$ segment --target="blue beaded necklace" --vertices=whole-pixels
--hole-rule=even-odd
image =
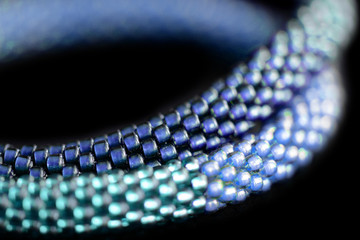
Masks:
[[[217,82],[197,97],[176,107],[164,115],[158,115],[138,125],[132,125],[102,136],[46,148],[25,145],[18,149],[8,144],[0,146],[0,227],[14,232],[64,233],[70,231],[78,233],[125,229],[133,226],[157,224],[178,219],[186,219],[196,214],[216,211],[230,204],[241,204],[250,194],[269,190],[272,184],[291,177],[297,169],[309,163],[313,154],[323,149],[335,129],[340,118],[344,95],[336,64],[340,49],[344,47],[354,27],[353,1],[315,0],[308,5],[300,8],[296,18],[289,21],[285,29],[277,32],[269,44],[258,49],[249,61],[238,64],[229,76]],[[13,53],[9,50],[2,57]]]

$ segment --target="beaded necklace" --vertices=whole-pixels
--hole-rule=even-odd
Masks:
[[[269,45],[259,48],[248,61],[237,65],[229,76],[217,82],[197,97],[176,107],[164,115],[158,115],[138,125],[132,125],[102,136],[46,148],[25,145],[17,149],[8,144],[0,146],[0,226],[8,231],[27,232],[35,231],[43,234],[73,231],[77,233],[126,228],[132,226],[156,224],[177,219],[184,219],[200,213],[216,211],[228,204],[241,203],[249,194],[269,190],[273,183],[291,177],[297,169],[309,163],[314,153],[322,149],[338,124],[344,97],[340,79],[335,61],[338,57],[340,49],[346,45],[348,37],[354,26],[353,1],[315,0],[308,5],[300,8],[296,18],[289,21],[286,28],[277,32]]]

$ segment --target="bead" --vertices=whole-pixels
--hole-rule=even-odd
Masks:
[[[179,105],[176,109],[176,110],[179,114],[181,118],[185,117],[191,114],[191,110],[190,105],[189,103],[185,103],[181,105]]]
[[[259,157],[264,157],[268,155],[269,154],[271,149],[270,144],[266,141],[262,140],[257,143],[256,143],[255,147],[257,155],[261,156]]]
[[[80,167],[81,171],[91,171],[95,166],[95,160],[94,156],[90,153],[88,154],[80,155],[79,160]]]
[[[218,162],[219,166],[222,167],[226,164],[227,156],[226,152],[220,149],[215,151],[209,155],[209,159],[214,161]]]
[[[219,137],[218,136],[214,136],[212,137],[207,139],[206,144],[206,149],[209,151],[213,150],[220,146],[221,145],[221,141]]]
[[[179,113],[176,111],[170,113],[164,116],[165,120],[165,121],[167,125],[170,129],[172,129],[179,126],[181,122],[181,118]]]
[[[221,118],[226,117],[229,111],[229,107],[226,101],[220,99],[216,101],[211,108],[211,112],[214,117],[217,118]]]
[[[218,162],[214,161],[210,161],[203,163],[201,167],[201,172],[206,175],[206,176],[211,177],[217,176],[220,172],[220,167]]]
[[[182,161],[182,165],[191,173],[194,173],[199,171],[200,167],[199,163],[197,159],[192,157],[188,157],[190,158],[187,158]]]
[[[248,171],[256,171],[263,167],[263,162],[260,156],[256,155],[253,155],[249,157],[247,161],[246,167]]]
[[[86,140],[80,141],[79,145],[80,153],[83,154],[88,153],[92,151],[93,143],[94,142],[93,139],[90,139]]]
[[[242,172],[239,172],[236,176],[234,183],[236,184],[236,186],[240,187],[244,187],[249,185],[251,181],[251,176],[249,172],[245,171],[240,171]]]
[[[50,146],[49,149],[49,155],[56,155],[61,154],[65,146],[61,145],[56,145],[58,146]]]
[[[219,125],[219,135],[223,137],[227,137],[231,135],[235,132],[235,127],[232,121],[225,121]]]
[[[170,131],[167,125],[161,125],[154,129],[154,135],[158,143],[162,144],[163,143],[164,143],[170,139],[171,135]]]
[[[174,142],[176,146],[180,146],[184,145],[188,143],[189,139],[187,132],[183,129],[181,129],[177,130],[177,131],[173,133],[172,137]]]
[[[193,151],[197,151],[202,149],[206,147],[206,138],[201,134],[197,134],[193,136],[190,139],[190,146]]]
[[[124,141],[126,148],[129,152],[134,152],[138,149],[140,148],[140,142],[138,136],[134,133],[129,133],[128,135],[124,136]]]
[[[45,170],[41,167],[31,167],[29,171],[30,171],[30,176],[34,178],[34,179],[38,179],[45,178],[46,174]]]
[[[15,161],[16,158],[19,154],[19,150],[14,148],[7,148],[4,153],[4,157],[3,159],[4,163],[8,164],[12,164],[16,162]]]
[[[165,162],[171,159],[173,159],[177,157],[177,153],[176,148],[172,145],[166,145],[160,148],[160,153],[162,158]]]
[[[239,92],[240,98],[239,100],[242,102],[243,102],[247,103],[251,101],[255,98],[256,94],[256,92],[253,86],[252,85],[249,85],[242,87]]]
[[[0,165],[0,176],[9,177],[11,177],[15,175],[13,169],[13,168],[10,164],[9,166],[1,165]]]
[[[156,116],[152,117],[149,121],[152,127],[155,128],[163,124],[163,116],[161,115]]]
[[[233,87],[228,87],[224,89],[223,89],[221,93],[220,94],[222,98],[228,102],[235,100],[235,99],[237,96],[237,92],[235,88]]]
[[[194,114],[201,116],[205,114],[206,112],[207,114],[208,108],[209,110],[208,105],[204,99],[200,98],[199,99],[193,102],[192,105],[192,110]]]
[[[61,172],[61,171],[65,164],[62,155],[51,155],[49,156],[48,157],[46,161],[47,167],[47,168],[50,173],[56,173]]]
[[[22,156],[18,156],[15,161],[15,171],[18,173],[25,173],[29,172],[29,170],[33,165],[33,161],[32,163],[31,158],[29,155],[28,157]]]
[[[202,122],[202,125],[201,125],[204,132],[204,133],[209,134],[217,132],[218,128],[218,124],[215,118],[211,117],[206,119]]]
[[[220,180],[215,180],[211,182],[208,185],[207,191],[207,195],[212,198],[220,197],[223,194],[224,190],[224,185],[222,181]]]
[[[201,95],[203,99],[208,103],[206,104],[210,104],[212,103],[217,99],[218,95],[218,93],[216,89],[212,88],[210,88]]]
[[[222,202],[230,202],[235,201],[236,197],[236,193],[237,193],[235,186],[231,184],[227,185],[225,185],[224,188],[223,192],[219,199]]]
[[[262,189],[263,185],[263,181],[261,177],[257,174],[251,176],[251,182],[250,186],[249,186],[252,191],[260,191]]]
[[[277,160],[277,161],[282,159],[284,155],[285,151],[285,149],[284,145],[280,144],[274,144],[271,148],[272,157],[276,160]]]
[[[273,160],[267,160],[263,162],[263,167],[261,171],[261,174],[265,176],[271,176],[275,174],[276,172],[277,167],[277,163]]]
[[[230,115],[229,113],[230,118],[234,120],[238,120],[246,116],[247,114],[247,108],[245,104],[239,103],[240,104],[233,105],[230,110]]]
[[[128,160],[129,162],[130,169],[133,169],[138,168],[143,165],[144,165],[144,160],[142,156],[138,154],[137,154],[130,156]]]
[[[183,124],[186,130],[190,132],[194,131],[198,129],[200,125],[200,121],[197,115],[196,115],[193,114],[188,116],[184,119]]]
[[[127,155],[125,149],[122,147],[118,147],[120,148],[113,149],[110,153],[111,159],[115,167],[122,168],[126,168],[128,165]]]
[[[77,146],[73,146],[71,147],[67,147],[64,151],[64,155],[66,163],[69,163],[74,164],[78,161],[79,155],[79,148]]]
[[[246,156],[250,154],[252,149],[251,143],[248,141],[244,141],[240,142],[234,145],[236,146],[234,147],[236,151],[240,151],[241,152]]]
[[[107,138],[108,144],[110,148],[115,148],[120,146],[121,144],[121,133],[120,131],[116,131],[114,132],[109,134]]]
[[[110,163],[111,162],[106,161],[104,162],[100,162],[96,164],[96,172],[99,174],[106,172],[112,169],[112,167]]]
[[[219,177],[220,175],[221,180],[225,182],[230,182],[234,180],[232,179],[234,179],[236,175],[236,171],[235,167],[234,167],[230,165],[227,165],[221,169],[220,173]]]
[[[121,129],[120,130],[121,135],[124,136],[134,132],[136,128],[135,125],[130,125],[128,126],[127,126]]]
[[[148,139],[142,143],[142,149],[145,157],[148,158],[154,157],[157,156],[158,152],[158,148],[156,142],[152,139]]]
[[[240,168],[240,167],[244,166],[245,162],[245,155],[241,152],[232,152],[234,153],[230,153],[226,161],[227,163],[236,168]]]
[[[79,170],[76,165],[72,166],[65,166],[62,170],[62,174],[64,177],[65,178],[69,178],[75,176],[77,176],[79,174]]]
[[[94,149],[95,156],[98,160],[99,159],[107,158],[109,154],[109,146],[107,141],[103,140],[96,142],[93,147]]]
[[[37,146],[29,146],[26,145],[22,146],[22,147],[20,151],[20,155],[23,156],[32,156],[33,151],[35,151],[36,147]]]

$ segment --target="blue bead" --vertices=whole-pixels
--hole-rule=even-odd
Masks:
[[[243,142],[236,143],[234,147],[236,151],[240,151],[241,152],[246,156],[250,154],[252,149],[252,146],[250,142],[248,141],[241,141]]]
[[[181,118],[183,118],[189,115],[190,113],[191,115],[191,107],[190,103],[185,103],[181,105],[179,105],[176,109],[176,110],[179,114]]]
[[[120,130],[122,136],[124,136],[134,132],[136,128],[135,125],[130,125],[121,129]]]
[[[177,153],[176,148],[172,145],[167,145],[160,148],[160,153],[162,158],[165,162],[171,159],[173,159],[177,157]]]
[[[221,141],[219,137],[218,136],[214,136],[209,138],[208,138],[206,142],[206,149],[210,151],[215,149],[219,147],[221,145]]]
[[[188,116],[184,119],[183,124],[186,130],[190,132],[198,129],[200,125],[200,121],[197,115],[196,115],[193,114]]]
[[[78,142],[70,142],[66,144],[65,147],[65,148],[78,146]]]
[[[110,148],[115,148],[120,146],[121,144],[121,135],[120,131],[115,131],[117,132],[114,132],[108,135],[107,140]]]
[[[233,87],[228,87],[223,90],[222,89],[221,96],[224,100],[225,100],[229,102],[235,100],[237,96],[237,92],[235,88]]]
[[[208,105],[204,99],[201,98],[197,100],[192,103],[192,109],[193,113],[194,113],[200,116],[205,115],[203,114],[207,113],[208,109],[209,109]]]
[[[33,151],[36,149],[36,146],[29,146],[26,145],[22,146],[22,147],[20,151],[20,155],[23,156],[32,156]]]
[[[229,107],[227,102],[224,100],[220,99],[215,102],[214,103],[211,109],[211,112],[213,116],[217,118],[221,118],[227,116],[229,111]]]
[[[88,153],[92,151],[93,143],[93,139],[90,139],[86,140],[80,141],[79,145],[80,153],[83,154]]]
[[[251,176],[251,182],[250,186],[249,186],[252,191],[260,191],[262,189],[263,185],[263,179],[257,174]]]
[[[240,98],[241,101],[247,103],[251,101],[255,98],[256,94],[256,92],[253,86],[252,85],[249,85],[242,87],[239,92]]]
[[[261,174],[265,176],[271,176],[275,174],[276,173],[277,165],[275,161],[273,160],[266,160],[263,164],[263,169],[261,170]]]
[[[222,202],[230,202],[235,201],[236,197],[237,190],[236,189],[234,185],[230,184],[229,185],[225,185],[223,192],[219,199]]]
[[[230,118],[234,120],[238,120],[245,117],[247,113],[247,108],[245,104],[239,103],[240,104],[233,105],[230,110]]]
[[[224,186],[223,182],[219,180],[214,180],[216,181],[213,181],[208,184],[207,193],[208,196],[214,198],[219,197],[223,194],[224,190]]]
[[[95,157],[98,159],[107,158],[109,153],[109,146],[107,141],[103,140],[94,144],[94,149]]]
[[[163,116],[161,115],[156,116],[152,117],[149,121],[152,127],[154,128],[159,126],[163,124]]]
[[[154,135],[157,141],[161,144],[169,140],[171,136],[170,130],[169,129],[167,125],[161,125],[154,129]]]
[[[231,87],[238,87],[241,83],[242,85],[243,80],[242,75],[238,74],[233,74],[226,78],[226,84]]]
[[[201,165],[206,162],[208,161],[208,155],[203,153],[198,154],[194,155],[194,158],[197,159],[197,160],[199,164],[200,165]]]
[[[9,166],[4,165],[0,165],[0,176],[6,177],[10,177],[14,175],[13,168],[10,164]]]
[[[72,147],[69,147],[64,150],[64,155],[66,163],[74,164],[77,163],[79,155],[79,148],[76,146]]]
[[[210,118],[206,118],[202,123],[202,127],[203,131],[207,134],[209,134],[217,132],[218,128],[218,124],[215,118],[211,117]]]
[[[182,151],[178,154],[179,156],[177,157],[181,160],[183,160],[192,156],[192,153],[188,150],[184,150]]]
[[[236,176],[234,183],[236,184],[236,186],[240,187],[244,187],[249,185],[251,181],[251,174],[249,172],[245,171],[240,171],[242,172],[239,172]]]
[[[145,140],[142,144],[142,149],[145,157],[148,158],[154,157],[157,156],[158,152],[157,144],[156,144],[155,140],[151,139],[147,139],[149,140]]]
[[[271,147],[269,143],[266,141],[262,140],[257,143],[256,142],[255,148],[257,155],[261,156],[259,157],[264,157],[268,155],[270,153]]]
[[[202,149],[206,147],[206,138],[201,134],[197,134],[191,137],[190,138],[190,146],[193,151],[197,151]]]
[[[62,155],[50,155],[52,156],[48,156],[46,163],[47,164],[47,168],[50,174],[51,173],[60,173],[62,170],[65,164]]]
[[[240,121],[235,124],[235,134],[238,135],[243,134],[249,130],[252,126],[246,121]]]
[[[168,127],[171,129],[179,126],[181,122],[181,118],[179,113],[176,111],[170,113],[164,116],[165,120],[165,121]]]
[[[110,163],[111,162],[105,161],[103,162],[98,162],[96,165],[96,170],[97,174],[100,174],[108,171],[112,169],[112,167]]]
[[[247,164],[246,167],[248,171],[256,171],[263,167],[263,162],[261,158],[257,155],[253,155],[247,160]]]
[[[208,177],[213,177],[217,176],[220,172],[220,167],[218,162],[211,160],[213,161],[208,161],[203,163],[201,167],[201,172],[207,176]]]
[[[180,146],[184,145],[188,143],[189,139],[187,132],[183,129],[181,129],[177,130],[177,131],[173,133],[172,137],[174,142],[176,146]]]
[[[275,144],[271,147],[271,151],[272,157],[276,160],[281,160],[283,157],[285,152],[285,148],[284,145],[280,144]]]
[[[32,164],[31,158],[30,156],[26,157],[27,156],[18,156],[15,161],[15,171],[18,173],[24,173],[28,172],[30,167],[32,167],[33,163]]]
[[[227,159],[227,163],[235,167],[235,168],[239,168],[244,166],[245,164],[245,155],[241,152],[232,152],[234,153],[230,153]]]
[[[133,169],[138,168],[144,165],[144,161],[141,155],[137,154],[130,156],[129,159],[129,163],[130,169]]]
[[[133,152],[140,148],[140,142],[138,137],[135,133],[131,133],[125,136],[124,137],[124,142],[126,147],[129,152]]]
[[[273,94],[272,90],[268,87],[264,87],[266,88],[262,88],[258,90],[257,95],[255,101],[258,104],[264,104],[270,101],[273,95]]]
[[[226,85],[224,81],[220,80],[218,81],[217,81],[214,83],[213,83],[212,87],[218,91],[219,92],[226,87]]]
[[[79,158],[80,167],[81,171],[85,171],[84,172],[88,171],[92,171],[94,169],[95,165],[95,160],[94,156],[90,153],[84,155],[81,155]]]
[[[49,149],[49,155],[56,155],[61,154],[64,148],[64,146],[62,145],[58,145],[56,146],[50,146]]]
[[[31,168],[30,169],[30,176],[35,179],[40,179],[45,178],[46,174],[45,170],[41,167],[33,167]]]
[[[261,75],[260,71],[255,71],[254,69],[254,71],[247,73],[245,77],[246,82],[251,85],[256,85],[260,83],[262,79],[262,75]]]
[[[68,178],[76,176],[79,174],[79,171],[76,165],[72,165],[68,166],[65,166],[62,170],[62,174],[64,178]]]
[[[110,153],[112,161],[115,167],[121,168],[125,168],[128,167],[128,163],[127,156],[125,149],[122,147],[118,147],[120,148],[112,149]]]
[[[210,89],[206,91],[201,95],[203,99],[208,103],[206,104],[210,104],[216,100],[218,96],[218,92],[214,88],[210,88]]]
[[[254,106],[249,107],[246,115],[247,119],[253,121],[253,120],[257,120],[261,116],[261,112],[262,108],[261,107],[257,105],[252,105]]]
[[[226,166],[222,168],[220,173],[220,177],[222,181],[227,182],[233,181],[236,175],[236,171],[235,167],[234,167],[230,165],[226,165]]]
[[[274,134],[274,136],[278,143],[282,144],[286,144],[285,145],[290,141],[291,137],[291,132],[289,130],[283,129],[277,129]]]
[[[222,144],[221,148],[224,152],[225,151],[226,154],[229,154],[234,152],[234,148],[232,144],[231,143],[227,143],[223,145]]]
[[[233,134],[234,134],[235,130],[235,126],[234,126],[233,122],[229,121],[225,121],[221,123],[219,127],[219,135],[223,137],[227,137]]]
[[[143,140],[148,138],[151,137],[152,133],[152,127],[150,123],[151,122],[146,122],[144,123],[143,123],[139,125],[138,125],[136,130],[137,134],[138,135],[140,140]]]
[[[45,166],[46,164],[46,160],[48,156],[48,150],[46,149],[37,149],[33,154],[35,165],[40,166]]]
[[[209,159],[218,162],[219,166],[222,167],[226,164],[227,156],[226,152],[220,149],[221,150],[217,150],[209,155]]]
[[[9,165],[14,163],[16,158],[19,154],[19,150],[14,148],[9,148],[5,150],[4,155],[4,163]]]
[[[291,163],[296,161],[298,157],[298,148],[295,146],[287,146],[285,152],[284,157],[284,161],[288,163]]]

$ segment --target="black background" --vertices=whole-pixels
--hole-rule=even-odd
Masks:
[[[146,44],[136,45],[128,44],[67,51],[3,65],[0,70],[1,77],[0,98],[2,102],[0,140],[12,143],[17,146],[21,144],[34,143],[41,145],[46,143],[55,144],[108,132],[130,123],[139,121],[154,113],[180,103],[209,85],[209,79],[215,80],[229,71],[234,63],[225,58],[220,58],[191,43],[170,43],[166,45]],[[346,84],[347,103],[344,117],[337,134],[324,153],[316,156],[314,163],[299,173],[289,181],[273,186],[270,192],[252,197],[239,206],[231,206],[212,215],[200,216],[183,223],[170,224],[149,229],[132,231],[112,236],[87,236],[87,238],[156,239],[191,238],[210,239],[214,237],[226,239],[249,237],[262,238],[325,237],[329,236],[347,238],[355,231],[358,224],[358,198],[356,194],[359,188],[357,146],[357,138],[359,134],[358,95],[360,38],[358,31],[346,53],[342,63]],[[278,6],[277,10],[290,10],[292,6],[275,1]],[[17,238],[9,234],[5,238]]]

